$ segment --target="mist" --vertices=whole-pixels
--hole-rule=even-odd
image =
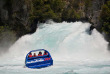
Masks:
[[[9,48],[14,44],[17,39],[16,34],[14,32],[7,30],[3,32],[2,32],[0,36],[0,55],[3,55],[8,52]]]

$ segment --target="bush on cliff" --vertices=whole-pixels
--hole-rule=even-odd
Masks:
[[[62,19],[65,21],[74,21],[79,19],[80,18],[80,14],[76,12],[73,8],[68,8],[70,9],[65,9],[62,14]]]
[[[33,0],[33,12],[30,16],[31,21],[32,20],[36,20],[35,19],[41,22],[44,22],[49,19],[53,19],[55,21],[61,21],[61,14],[64,7],[64,2],[61,0]]]
[[[102,32],[103,30],[106,34],[110,34],[110,1],[106,1],[108,2],[102,6],[102,11],[100,17],[100,18],[102,25]]]

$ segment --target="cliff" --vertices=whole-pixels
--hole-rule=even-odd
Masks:
[[[14,43],[17,39],[23,35],[30,33],[32,33],[36,31],[36,24],[31,23],[29,19],[29,17],[32,11],[31,12],[32,4],[31,6],[32,2],[31,0],[0,0],[0,48],[2,48],[7,47],[7,48]]]
[[[105,1],[106,0],[76,0],[78,1],[74,0],[66,0],[66,5],[67,3],[66,8],[67,9],[74,9],[75,11],[75,13],[76,11],[78,16],[79,14],[79,18],[77,18],[81,20],[81,18],[83,22],[83,19],[86,21],[90,22],[96,27],[100,24],[99,19],[100,21],[99,17],[100,19],[100,14],[102,10],[102,6],[104,5]]]

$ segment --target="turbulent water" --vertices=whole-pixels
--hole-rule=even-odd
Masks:
[[[1,57],[0,58],[0,74],[110,74],[110,54],[107,48],[108,42],[105,41],[103,36],[98,32],[94,28],[90,35],[89,27],[90,29],[90,24],[88,23],[77,22],[73,23],[72,22],[70,23],[65,22],[59,23],[49,22],[46,24],[40,24],[40,25],[35,33],[31,35],[27,35],[23,36],[9,49],[8,53]],[[24,63],[26,54],[31,50],[39,49],[43,49],[41,48],[48,50],[53,58],[54,61],[53,66],[45,68],[39,69],[29,69],[24,67]]]

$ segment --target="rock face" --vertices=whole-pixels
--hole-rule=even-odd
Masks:
[[[87,0],[90,1],[86,3],[80,0],[80,3],[78,4],[83,4],[79,6],[79,11],[80,9],[82,16],[81,14],[81,18],[87,18],[89,22],[90,22],[94,24],[94,27],[96,27],[100,24],[99,20],[101,11],[101,8],[105,1],[106,0]]]
[[[0,21],[1,23],[11,25],[13,30],[17,32],[17,34],[16,32],[17,36],[22,36],[22,35],[27,33],[30,32],[35,31],[36,28],[33,29],[33,27],[36,27],[36,25],[32,26],[32,24],[30,24],[29,17],[29,16],[31,12],[31,0],[0,0]],[[23,32],[21,31],[18,30],[23,30]],[[15,28],[16,26],[16,30],[14,30]],[[17,28],[18,27],[20,28]]]
[[[91,4],[92,4],[88,9],[86,17],[87,16],[88,17],[91,23],[93,23],[96,28],[98,28],[99,24],[100,26],[100,22],[99,19],[100,21],[99,17],[100,19],[101,8],[104,3],[104,0],[93,0]]]
[[[84,19],[89,22],[93,24],[93,26],[97,28],[98,29],[99,29],[100,23],[100,14],[102,10],[102,6],[105,4],[106,0],[64,0],[66,1],[66,5],[65,8],[67,9],[68,8],[69,10],[69,7],[71,11],[72,8],[76,10],[74,11],[78,13],[79,14],[76,14],[80,16],[79,20],[83,21],[83,19]],[[72,6],[76,4],[78,6],[74,7],[76,6]]]
[[[6,47],[8,48],[10,45],[14,43],[17,39],[23,35],[27,34],[28,33],[32,33],[36,31],[36,26],[37,28],[36,24],[31,24],[31,22],[29,20],[30,13],[32,12],[31,10],[32,6],[31,8],[32,5],[31,4],[32,0],[0,0],[0,49]]]

